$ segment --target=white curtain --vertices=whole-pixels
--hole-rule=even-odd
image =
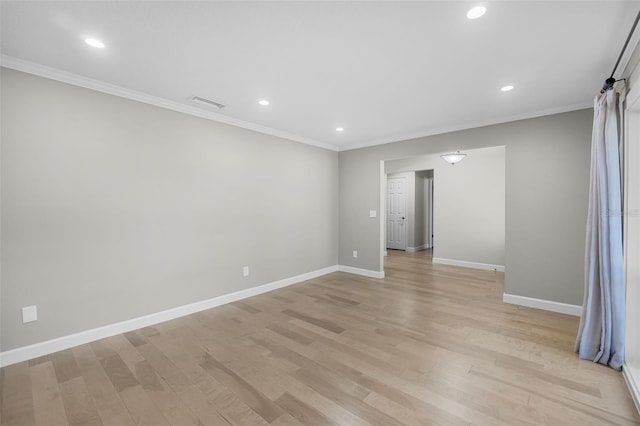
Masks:
[[[594,102],[594,118],[591,155],[591,168],[586,240],[585,267],[585,294],[583,308],[575,350],[581,358],[604,364],[619,370],[624,362],[625,312],[625,299],[622,232],[622,197],[620,159],[620,121],[618,93],[613,90],[609,90],[597,96]]]

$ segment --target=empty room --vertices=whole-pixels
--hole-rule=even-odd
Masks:
[[[17,425],[627,425],[640,424],[640,102],[640,2],[630,1],[0,1],[0,426]]]

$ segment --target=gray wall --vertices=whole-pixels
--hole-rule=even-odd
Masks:
[[[333,265],[340,264],[378,271],[383,270],[380,254],[380,219],[369,219],[369,210],[379,210],[381,161],[502,145],[506,146],[506,293],[574,304],[582,304],[584,240],[592,111],[583,110],[337,153],[2,68],[1,242],[2,246],[1,331],[0,351],[6,350],[199,301]],[[39,322],[21,325],[20,308],[38,304]],[[240,268],[249,264],[252,276],[243,279]],[[353,248],[359,251],[358,259],[351,258]]]
[[[1,216],[2,236],[1,351],[6,350],[148,314],[286,278],[337,264],[338,224],[338,154],[333,152],[2,68],[2,101]],[[34,304],[38,305],[39,321],[21,325],[21,307]],[[250,266],[251,275],[244,279],[241,272],[244,265]]]
[[[340,264],[381,272],[383,266],[379,255],[380,243],[380,221],[367,219],[368,211],[380,205],[380,161],[447,152],[456,149],[465,150],[504,145],[506,149],[506,172],[505,293],[580,305],[583,297],[583,265],[592,118],[592,110],[587,109],[421,138],[383,145],[340,152],[340,235],[339,258]],[[353,249],[360,250],[358,260],[348,256]],[[438,173],[435,174],[436,194],[438,191]]]

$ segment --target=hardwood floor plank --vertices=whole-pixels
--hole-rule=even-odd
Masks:
[[[251,350],[245,346],[233,345],[226,343],[222,343],[218,345],[207,346],[208,353],[258,392],[270,399],[272,401],[276,399],[285,392],[277,383],[287,372],[278,369],[277,365],[271,362],[269,357],[260,356],[257,350]],[[259,348],[257,344],[250,348]]]
[[[71,349],[60,351],[51,355],[58,383],[62,383],[75,378],[80,377],[81,373],[78,367]]]
[[[92,349],[91,345],[82,345],[77,347],[73,348],[73,352],[85,382],[88,391],[93,399],[97,411],[104,426],[132,426],[134,423],[126,407],[120,398],[115,388]]]
[[[161,382],[155,371],[151,365],[147,360],[139,362],[136,366],[135,371],[135,375],[143,388],[148,391],[163,391],[164,387]]]
[[[178,394],[189,408],[195,414],[202,424],[223,425],[232,424],[222,415],[220,413],[214,401],[204,392],[199,389],[197,385],[192,385]]]
[[[251,314],[255,314],[261,312],[260,310],[255,308],[249,304],[245,302],[240,301],[237,301],[230,304],[232,305],[247,312]]]
[[[388,425],[574,426],[640,424],[640,419],[620,372],[581,359],[572,351],[579,318],[502,303],[504,273],[431,264],[431,251],[408,253],[391,250],[385,260],[386,277],[380,280],[339,272],[145,328],[118,335],[0,369],[0,426],[9,425],[181,425],[288,426],[333,424],[355,426]]]
[[[378,354],[369,348],[359,349],[347,339],[339,339],[339,336],[334,335],[327,337],[316,333],[317,330],[308,330],[306,332],[308,336],[313,336],[315,346],[321,345],[328,348],[334,349],[337,353],[348,354],[361,360],[375,367],[378,367],[390,371],[394,374],[401,375],[407,366],[400,364],[395,364],[384,355],[382,360],[373,354]],[[303,329],[307,326],[303,323],[295,323]]]
[[[301,344],[307,345],[312,344],[314,340],[301,334],[278,325],[271,325],[267,327],[268,329],[294,341]]]
[[[30,367],[31,383],[32,389],[34,413],[36,425],[63,425],[68,423],[64,405],[62,399],[55,372],[52,362],[48,362],[38,363]]]
[[[134,331],[130,332],[128,332],[124,333],[124,335],[134,347],[140,346],[146,343],[148,343],[147,342],[146,338],[142,335]]]
[[[339,424],[334,422],[312,407],[299,400],[294,396],[288,393],[285,393],[277,399],[275,401],[277,405],[297,419],[300,423],[310,425],[337,425]]]
[[[50,354],[51,355],[46,355],[32,359],[31,358],[28,362],[30,367],[35,366],[39,364],[52,361],[52,355]]]
[[[35,414],[34,414],[30,372],[28,362],[23,362],[3,368],[4,372],[4,376],[2,394],[2,418],[0,423],[4,426],[28,426],[35,425]]]
[[[196,385],[194,391],[205,395],[207,403],[215,407],[221,416],[229,423],[233,425],[244,426],[256,425],[258,426],[270,424],[264,418],[259,415],[238,397],[235,393],[212,377],[209,378]]]
[[[192,384],[186,376],[155,346],[151,343],[147,343],[136,348],[144,358],[149,361],[149,362],[160,376],[174,392],[179,392]]]
[[[296,311],[291,309],[287,309],[282,311],[285,314],[298,319],[309,323],[337,334],[342,333],[345,329],[340,327],[328,320],[315,318],[305,314]]]
[[[304,426],[304,424],[300,422],[288,413],[286,412],[277,419],[270,424],[273,426]]]
[[[422,424],[433,424],[435,420],[431,419],[417,419],[415,410],[412,410],[393,401],[375,392],[370,392],[364,400],[365,403],[391,417],[396,419],[403,424],[419,424],[420,420],[422,421]]]
[[[183,326],[176,330],[176,334],[160,334],[149,339],[158,349],[164,353],[167,357],[186,377],[190,383],[196,384],[208,377],[207,373],[199,364],[203,362],[206,350],[194,340],[189,337],[189,333]]]
[[[118,393],[129,387],[133,387],[139,384],[139,383],[117,353],[99,360],[103,368]]]
[[[63,400],[69,426],[100,426],[103,424],[95,407],[94,402],[89,393],[84,382],[83,378],[80,376],[66,381],[60,385]]]
[[[412,393],[405,390],[411,383],[385,370],[374,367],[356,357],[349,354],[339,354],[331,349],[327,350],[319,350],[312,358],[331,371],[337,372],[340,376],[348,379],[368,390],[369,394],[374,393],[378,395],[375,400],[385,400],[383,407],[394,407],[396,413],[406,412],[399,417],[405,417],[407,413],[412,413],[417,422],[425,423],[438,422],[446,418],[446,424],[466,424],[466,421],[456,415],[457,410],[448,412],[424,399],[418,399]],[[490,423],[486,418],[484,423]],[[367,395],[365,402],[369,396]]]
[[[370,426],[370,423],[348,411],[341,405],[326,397],[307,386],[295,378],[289,375],[285,377],[279,382],[291,395],[295,395],[295,397],[324,415],[324,416],[341,425],[360,426]]]
[[[300,381],[325,397],[332,400],[360,418],[373,425],[401,425],[400,421],[389,416],[376,408],[366,404],[363,400],[370,393],[366,391],[362,394],[362,399],[358,397],[359,395],[344,390],[346,382],[340,383],[333,380],[328,380],[321,374],[303,369],[294,372],[294,377]]]
[[[156,406],[149,396],[140,385],[126,387],[118,393],[127,408],[136,425],[145,426],[164,426],[169,425],[166,419],[161,413],[159,407]]]
[[[105,353],[117,354],[122,360],[130,371],[134,372],[137,363],[145,359],[124,335],[116,335],[103,340],[104,346],[109,348],[111,352],[105,351]]]
[[[117,354],[116,352],[110,344],[108,339],[100,339],[102,340],[95,341],[90,343],[92,350],[96,356],[101,359],[111,357]]]
[[[278,406],[230,369],[214,358],[211,355],[207,354],[204,361],[201,366],[212,375],[215,379],[229,388],[245,403],[250,407],[267,422],[272,422],[282,414],[282,410]]]

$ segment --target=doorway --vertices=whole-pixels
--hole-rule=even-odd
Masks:
[[[405,250],[407,249],[407,189],[408,176],[404,175],[392,175],[387,178],[387,202],[386,211],[387,233],[387,242],[386,246],[388,249]]]
[[[434,223],[433,194],[434,171],[430,170],[414,170],[405,172],[390,174],[385,177],[385,196],[384,247],[388,249],[403,250],[409,252],[416,252],[433,248]]]
[[[408,197],[414,194],[413,200],[409,197],[405,225],[407,232],[407,252],[432,248],[433,262],[472,268],[503,271],[505,259],[505,228],[506,196],[505,146],[467,150],[468,158],[454,167],[446,163],[436,154],[380,161],[380,211],[384,212],[379,222],[380,230],[379,256],[381,271],[384,267],[384,258],[387,248],[388,223],[386,219],[388,178],[398,175],[413,176],[407,180]],[[432,197],[423,195],[423,199],[432,199],[432,223],[430,231],[427,224],[416,223],[417,216],[426,219],[427,214],[416,212],[415,199],[422,192],[419,186],[427,183],[428,176],[433,178]],[[414,178],[424,173],[422,180]]]

